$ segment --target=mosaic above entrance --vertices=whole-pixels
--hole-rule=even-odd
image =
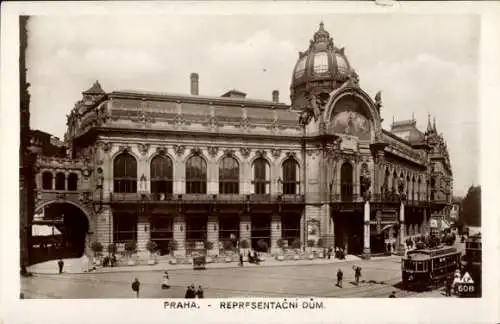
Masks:
[[[369,121],[366,117],[359,113],[354,111],[343,111],[336,114],[333,119],[332,124],[331,130],[335,133],[345,134],[357,137],[361,139],[369,139],[370,130],[370,126]]]

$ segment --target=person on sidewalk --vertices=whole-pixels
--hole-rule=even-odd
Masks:
[[[353,267],[355,274],[355,280],[357,286],[359,284],[359,280],[361,276],[361,267],[357,266],[353,266]]]
[[[136,298],[139,298],[140,284],[140,283],[137,277],[135,277],[133,282],[132,283],[132,289],[136,294]]]
[[[343,273],[341,269],[339,268],[337,272],[337,286],[341,288],[342,288]]]
[[[201,299],[204,298],[204,292],[201,285],[199,285],[198,289],[195,294],[197,296],[195,297]]]
[[[62,259],[59,259],[58,263],[59,273],[60,275],[63,272],[64,262]]]
[[[170,288],[169,281],[169,276],[167,271],[165,271],[163,277],[163,281],[161,287],[163,289],[168,289]]]
[[[240,253],[239,259],[240,261],[240,265],[239,263],[240,267],[242,267],[244,266],[243,259],[243,253]]]
[[[389,298],[396,298],[396,293],[394,290],[389,296]]]
[[[195,289],[194,284],[191,284],[187,289],[185,294],[185,298],[187,299],[191,299],[196,297],[196,293]]]
[[[445,287],[446,295],[447,297],[451,296],[452,284],[452,280],[451,278],[447,278],[445,282]]]

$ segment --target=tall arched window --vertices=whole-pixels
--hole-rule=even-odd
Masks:
[[[397,192],[398,192],[398,177],[396,173],[396,171],[393,172],[392,185],[392,191]]]
[[[49,171],[45,171],[42,175],[42,188],[45,190],[52,190],[53,188],[53,176],[51,172]]]
[[[413,175],[412,180],[412,200],[416,200],[417,198],[417,189],[415,177]]]
[[[78,176],[76,173],[70,173],[68,177],[68,190],[71,191],[75,191],[77,190]]]
[[[219,194],[239,194],[239,165],[236,159],[229,156],[223,158],[219,167]]]
[[[351,164],[347,162],[346,162],[342,164],[341,171],[341,200],[344,201],[352,201],[353,195],[353,168]]]
[[[206,194],[207,190],[207,166],[205,160],[201,156],[195,155],[190,157],[186,163],[186,194]]]
[[[150,167],[151,193],[159,195],[161,198],[159,199],[165,198],[165,195],[173,193],[173,163],[171,159],[167,156],[161,155],[157,155],[151,160]]]
[[[405,187],[406,185],[406,199],[410,200],[411,198],[410,183],[410,179],[409,175],[407,175],[406,180]]]
[[[283,194],[298,194],[300,191],[300,184],[299,177],[300,173],[299,170],[299,166],[296,160],[292,158],[288,158],[283,164],[282,168],[283,172]]]
[[[254,194],[265,194],[269,193],[269,188],[270,182],[268,176],[268,165],[267,161],[263,158],[259,158],[255,160],[253,165],[254,177],[253,184],[254,182]]]
[[[55,183],[55,190],[66,190],[65,186],[66,178],[64,173],[59,172],[59,173],[56,174]]]
[[[133,193],[137,192],[137,163],[135,158],[131,154],[127,153],[123,153],[114,158],[113,169],[113,177],[114,183],[113,188],[114,192],[119,193]]]

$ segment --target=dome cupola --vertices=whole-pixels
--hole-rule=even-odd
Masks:
[[[298,109],[302,109],[308,106],[307,98],[312,94],[316,94],[324,92],[329,93],[351,78],[357,80],[358,76],[351,66],[344,52],[344,48],[337,48],[334,44],[333,40],[330,36],[329,32],[325,30],[323,22],[321,22],[318,30],[310,41],[309,48],[304,52],[300,52],[298,61],[295,66],[292,78],[291,88],[291,99],[293,108]]]

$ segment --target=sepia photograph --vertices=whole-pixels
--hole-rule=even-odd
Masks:
[[[479,174],[479,73],[480,17],[476,15],[384,15],[327,13],[312,15],[208,15],[47,16],[27,15],[19,17],[20,107],[21,152],[20,169],[20,299],[175,298],[319,297],[324,298],[455,298],[482,297],[481,184]]]

